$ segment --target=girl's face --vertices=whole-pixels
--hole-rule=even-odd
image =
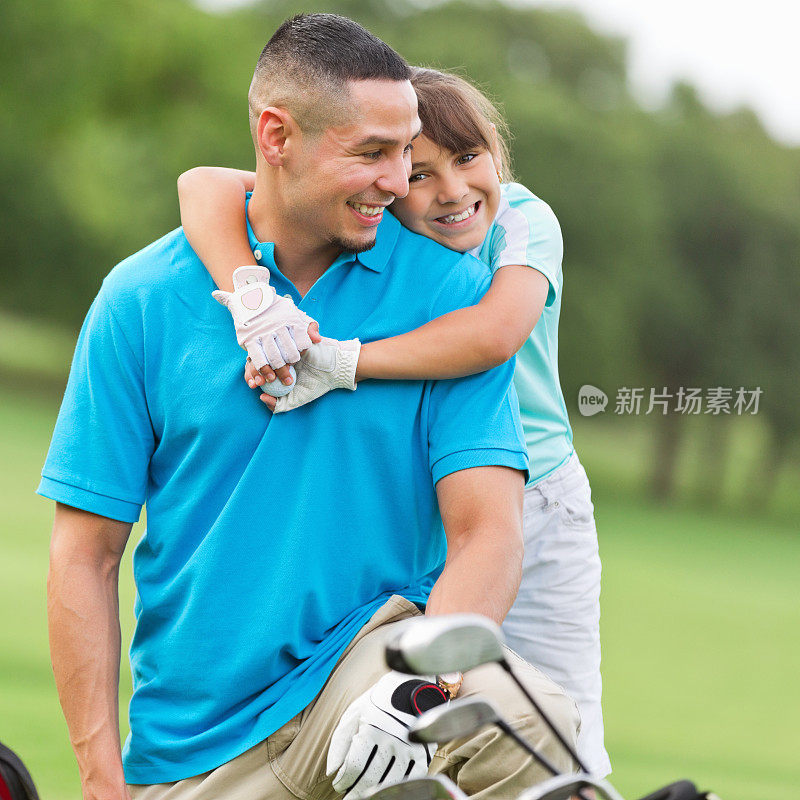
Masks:
[[[396,199],[391,206],[392,212],[406,227],[456,251],[465,252],[482,243],[498,210],[500,198],[500,183],[495,162],[488,148],[476,148],[463,153],[455,153],[441,148],[422,134],[413,142],[411,174],[409,178],[409,191],[406,197]]]

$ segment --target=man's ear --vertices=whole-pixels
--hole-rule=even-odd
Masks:
[[[266,162],[271,166],[282,166],[284,163],[287,140],[299,131],[297,125],[289,112],[285,108],[275,107],[267,107],[262,112],[259,118],[257,133],[258,148]]]

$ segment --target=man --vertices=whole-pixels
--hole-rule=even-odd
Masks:
[[[56,681],[80,769],[84,798],[224,798],[332,797],[352,789],[352,798],[393,775],[393,765],[402,755],[406,773],[445,772],[476,797],[510,797],[545,774],[494,731],[443,744],[422,768],[420,748],[395,738],[395,755],[377,772],[397,680],[382,660],[382,646],[398,621],[418,613],[478,612],[500,621],[512,603],[521,573],[520,512],[526,462],[508,366],[459,381],[362,384],[355,394],[335,392],[289,414],[271,417],[240,378],[241,353],[230,335],[227,314],[210,296],[214,285],[179,230],[119,264],[105,280],[84,324],[39,492],[57,501],[49,581],[51,648]],[[248,207],[250,237],[256,259],[270,268],[272,285],[315,318],[328,336],[367,340],[388,337],[478,299],[490,280],[480,263],[410,233],[381,209],[407,191],[408,149],[420,126],[405,62],[385,44],[348,19],[310,14],[284,22],[260,55],[249,96],[257,163],[256,186]],[[130,653],[135,688],[130,707],[131,734],[121,755],[117,716],[120,645],[117,592],[118,569],[131,527],[146,500],[149,526],[134,555],[137,625]],[[462,693],[486,693],[565,770],[573,766],[512,689],[478,670],[465,676]],[[578,723],[574,704],[537,671],[526,667],[526,678],[573,741]]]

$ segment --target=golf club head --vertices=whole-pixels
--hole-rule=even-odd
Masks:
[[[559,775],[536,785],[519,795],[518,800],[569,800],[575,796],[579,790],[586,788],[593,789],[598,800],[623,800],[622,796],[606,781],[585,773],[574,773],[569,775]]]
[[[386,662],[391,669],[410,674],[427,675],[469,670],[482,664],[503,660],[503,635],[499,626],[487,618],[476,614],[451,614],[431,617],[423,616],[408,621],[401,630],[386,646]]]
[[[437,775],[412,779],[384,787],[379,787],[364,796],[363,800],[467,800],[467,796],[449,779],[443,775]]]
[[[497,722],[499,718],[497,710],[486,700],[476,697],[452,701],[448,704],[439,706],[424,713],[411,724],[408,735],[410,741],[420,743],[443,743],[459,737],[471,734],[483,726]]]

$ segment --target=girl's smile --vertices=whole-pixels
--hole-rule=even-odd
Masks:
[[[468,224],[472,224],[476,221],[475,216],[483,201],[478,200],[467,207],[464,211],[458,212],[452,212],[445,216],[434,218],[434,222],[452,230],[458,227],[463,230]]]

